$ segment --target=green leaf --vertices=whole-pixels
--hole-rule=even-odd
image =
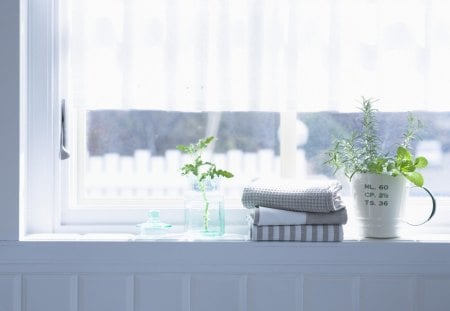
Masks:
[[[379,163],[375,163],[371,162],[373,163],[368,163],[367,167],[370,173],[374,173],[378,174],[382,172],[382,166],[379,165]]]
[[[217,170],[217,174],[220,176],[227,178],[231,178],[235,176],[232,173],[225,170]]]
[[[180,171],[182,175],[187,175],[191,174],[195,176],[199,182],[203,182],[206,178],[215,179],[213,178],[224,176],[222,177],[230,178],[234,176],[233,174],[227,171],[223,170],[219,170],[214,163],[206,161],[204,162],[202,158],[202,152],[213,140],[215,136],[211,136],[199,140],[196,144],[191,144],[187,146],[183,145],[177,146],[177,149],[181,151],[189,154],[193,156],[191,163],[188,163],[181,167]]]
[[[195,177],[198,174],[196,166],[195,166],[191,164],[185,164],[181,169],[181,174],[184,175],[193,174]]]
[[[390,173],[390,175],[395,177],[399,175],[400,173],[400,171],[399,170],[395,168],[396,169],[393,169]]]
[[[404,172],[413,172],[417,169],[416,168],[412,162],[401,166],[401,171]]]
[[[412,158],[411,154],[405,147],[399,146],[397,150],[397,159],[401,161],[402,160],[412,160]]]
[[[420,173],[416,172],[403,172],[403,175],[411,182],[416,186],[421,187],[422,187],[424,183],[424,179],[422,175]]]
[[[376,159],[375,160],[368,163],[367,162],[367,167],[369,172],[379,174],[383,173],[385,166],[388,161],[388,159],[381,157],[380,157]]]
[[[189,149],[187,146],[183,145],[180,145],[176,146],[176,148],[177,149],[182,152],[187,153],[188,153]]]
[[[211,137],[206,137],[208,138],[204,139],[206,145],[207,145],[215,139],[215,137],[213,136],[209,136]]]
[[[386,167],[387,172],[389,172],[393,171],[396,167],[395,163],[391,162],[389,162]]]
[[[425,168],[428,164],[428,162],[426,158],[421,156],[416,158],[414,163],[415,167],[421,169],[421,168]]]
[[[210,143],[211,143],[214,138],[214,136],[209,136],[211,137],[207,137],[203,139],[200,139],[198,143],[197,142],[198,149],[200,149],[201,150],[206,148],[209,144]]]

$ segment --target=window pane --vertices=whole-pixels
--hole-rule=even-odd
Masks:
[[[180,176],[179,168],[190,158],[176,150],[176,145],[193,143],[206,136],[212,135],[217,138],[212,145],[213,153],[210,159],[220,168],[230,170],[236,176],[231,180],[224,180],[222,184],[225,193],[231,197],[239,197],[244,184],[256,177],[266,175],[279,175],[279,144],[277,134],[279,123],[278,113],[252,112],[225,112],[195,113],[137,110],[96,110],[87,112],[87,125],[84,173],[79,175],[82,180],[81,195],[86,198],[173,198],[180,197],[187,186],[187,178]]]
[[[239,197],[244,184],[259,176],[279,176],[279,141],[278,137],[279,117],[277,113],[251,112],[196,113],[129,110],[125,111],[111,110],[96,110],[87,113],[87,147],[85,166],[83,195],[89,198],[109,198],[122,197],[135,198],[180,197],[186,186],[186,178],[180,176],[179,168],[190,159],[176,150],[178,144],[188,144],[208,135],[216,136],[211,159],[220,167],[232,171],[236,178],[222,182],[226,193],[235,198]],[[331,168],[324,165],[325,154],[335,138],[348,136],[352,131],[360,129],[360,113],[346,113],[320,112],[298,114],[297,148],[297,176],[301,178],[316,179],[336,178]],[[429,161],[429,166],[422,172],[425,178],[425,185],[436,195],[449,196],[450,191],[446,185],[446,176],[450,176],[450,113],[419,112],[420,118],[426,127],[419,133],[420,139],[413,142],[412,147],[415,154],[425,156]],[[394,152],[395,144],[401,142],[403,133],[406,128],[407,113],[385,113],[379,112],[378,117],[379,135],[383,152]],[[349,194],[347,180],[338,176],[344,184],[344,193]]]

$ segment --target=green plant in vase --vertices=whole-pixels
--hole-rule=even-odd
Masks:
[[[186,176],[190,176],[194,178],[194,182],[198,185],[198,189],[201,193],[204,207],[203,210],[203,232],[209,232],[209,226],[210,214],[209,216],[210,202],[207,193],[208,184],[209,184],[221,177],[228,178],[232,178],[234,175],[230,172],[219,168],[212,162],[204,160],[203,156],[208,146],[215,138],[214,136],[203,138],[196,143],[187,145],[178,145],[176,149],[191,156],[191,162],[183,165],[180,170],[182,175]]]
[[[424,177],[416,170],[425,168],[428,164],[427,159],[422,156],[414,157],[410,149],[411,142],[416,139],[417,132],[423,127],[421,122],[412,114],[408,114],[408,124],[403,136],[402,142],[397,145],[395,154],[382,153],[380,146],[381,140],[378,135],[377,130],[377,120],[375,114],[377,110],[373,106],[374,100],[362,98],[361,106],[362,116],[361,124],[363,130],[353,132],[349,138],[344,138],[338,139],[327,153],[328,160],[325,163],[334,168],[335,172],[341,169],[351,182],[353,176],[358,173],[362,173],[383,174],[395,177],[401,175],[403,176],[416,186],[422,187],[424,183]]]
[[[372,106],[374,101],[363,97],[361,104],[362,117],[361,122],[361,130],[353,132],[348,138],[338,139],[327,153],[328,158],[325,163],[334,168],[335,173],[341,169],[350,182],[356,215],[361,225],[361,232],[365,237],[378,238],[391,238],[399,236],[399,228],[404,221],[402,217],[409,188],[407,181],[427,192],[432,201],[432,210],[430,215],[424,223],[431,219],[434,214],[436,203],[432,193],[424,187],[424,177],[418,170],[425,168],[428,164],[427,158],[420,156],[414,157],[411,150],[411,143],[416,137],[417,132],[422,128],[421,122],[411,114],[408,115],[408,123],[400,143],[392,144],[395,151],[391,153],[382,151],[380,138],[377,129],[376,109]]]

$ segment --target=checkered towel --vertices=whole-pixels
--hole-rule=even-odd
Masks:
[[[338,242],[343,240],[343,229],[342,225],[291,225],[269,226],[259,226],[251,225],[250,230],[250,239],[254,241],[291,241],[314,242]]]
[[[342,185],[336,181],[323,182],[306,184],[295,183],[291,181],[266,182],[258,180],[249,185],[244,188],[242,199],[243,207],[252,208],[262,206],[270,208],[306,212],[327,212],[336,211],[345,208],[345,207],[338,193],[342,189]]]

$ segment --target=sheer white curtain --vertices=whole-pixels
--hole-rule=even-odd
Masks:
[[[381,110],[450,110],[450,4],[448,0],[72,0],[65,8],[69,17],[66,52],[69,60],[68,81],[70,96],[74,105],[88,109],[149,109],[195,111],[231,111],[242,110],[275,111],[291,110],[306,111],[334,110],[345,111],[354,110],[361,95],[382,99],[377,105]]]

